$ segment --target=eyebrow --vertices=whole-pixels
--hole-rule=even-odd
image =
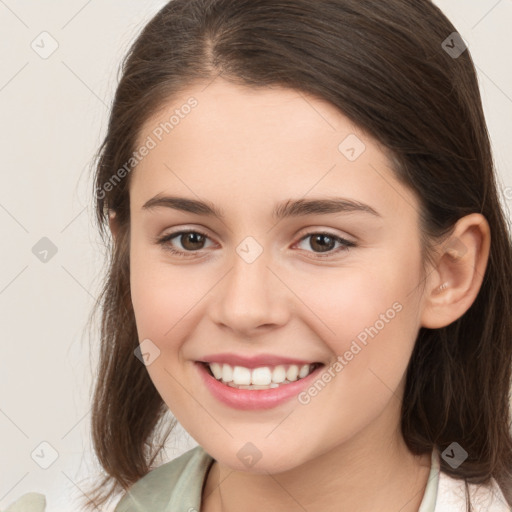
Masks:
[[[295,217],[318,214],[349,213],[357,212],[370,214],[377,217],[382,217],[375,209],[368,205],[348,198],[333,197],[333,198],[287,200],[275,206],[271,216],[275,219],[280,220],[289,217]],[[149,211],[159,207],[165,207],[195,214],[213,217],[224,220],[225,216],[224,212],[209,201],[203,201],[187,198],[171,196],[166,196],[159,194],[146,202],[142,207],[143,210]]]

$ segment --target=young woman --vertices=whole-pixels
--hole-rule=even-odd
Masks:
[[[463,40],[439,9],[426,0],[172,0],[147,25],[126,57],[97,167],[95,191],[99,229],[113,231],[112,255],[102,297],[101,359],[93,403],[92,432],[96,454],[107,475],[89,495],[91,509],[124,489],[116,511],[363,511],[430,512],[474,510],[499,512],[511,510],[512,448],[509,395],[512,363],[511,241],[499,194],[474,66]],[[161,466],[154,464],[177,419],[199,446]]]

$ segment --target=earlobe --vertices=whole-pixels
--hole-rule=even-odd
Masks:
[[[421,318],[421,326],[434,329],[445,327],[458,319],[470,308],[477,296],[481,286],[487,265],[490,247],[490,229],[487,221],[483,215],[475,213],[466,216],[458,220],[450,237],[442,246],[437,259],[437,265],[431,275],[425,288],[424,305]]]
[[[116,216],[116,212],[112,210],[109,210],[109,226],[112,233],[114,240],[117,236],[118,228],[118,220]]]

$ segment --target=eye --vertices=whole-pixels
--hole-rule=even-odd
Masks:
[[[319,257],[328,257],[343,251],[348,251],[348,248],[357,246],[354,242],[350,241],[328,232],[310,232],[301,238],[299,244],[311,237],[311,239],[308,245],[315,250],[307,252],[314,252]],[[337,243],[341,244],[339,248],[333,251],[334,246]]]
[[[171,233],[157,239],[156,243],[162,245],[165,250],[179,257],[197,257],[195,253],[201,252],[204,248],[205,241],[210,239],[207,235],[197,230],[189,230]],[[328,232],[310,232],[301,238],[297,245],[304,242],[306,239],[311,238],[309,245],[313,250],[307,252],[312,252],[321,258],[331,256],[339,252],[346,251],[351,247],[356,247],[355,243]],[[171,243],[173,239],[178,239],[183,249],[175,248]],[[336,243],[341,245],[335,250],[333,250]]]
[[[209,237],[205,234],[196,230],[190,230],[188,231],[181,231],[165,235],[157,240],[158,244],[162,245],[164,249],[179,257],[188,257],[193,255],[189,253],[197,252],[203,249],[204,243]],[[179,240],[184,250],[174,248],[170,242],[176,238]]]

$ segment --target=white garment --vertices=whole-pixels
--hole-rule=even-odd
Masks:
[[[432,464],[429,479],[420,508],[417,512],[466,512],[466,492],[464,480],[454,478],[440,471],[440,457],[438,449],[434,449],[432,455]],[[487,485],[468,484],[472,508],[474,512],[512,512],[512,507],[508,505],[504,496],[495,479],[491,479],[491,483]]]

